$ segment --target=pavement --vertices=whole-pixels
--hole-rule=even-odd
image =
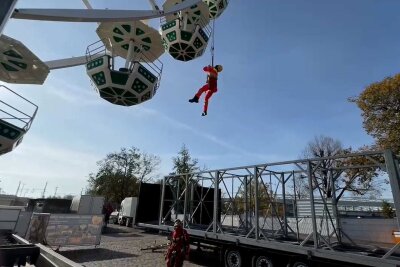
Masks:
[[[96,247],[71,247],[61,248],[59,253],[73,261],[87,267],[97,266],[112,267],[136,266],[145,267],[166,266],[164,258],[165,248],[157,250],[153,252],[150,250],[142,251],[139,249],[154,245],[159,245],[167,243],[167,237],[153,233],[146,232],[142,229],[130,228],[123,226],[109,224],[102,236],[100,245]],[[189,260],[184,262],[184,267],[201,267],[199,266],[210,267],[219,266],[218,257],[214,252],[209,250],[198,251],[192,246]]]

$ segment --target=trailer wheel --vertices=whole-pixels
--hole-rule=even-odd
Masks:
[[[225,262],[226,267],[241,267],[242,265],[242,258],[239,250],[232,249],[228,249],[225,254]]]
[[[309,265],[305,263],[301,262],[296,262],[291,266],[294,267],[309,267]]]
[[[273,267],[273,264],[271,259],[267,256],[266,256],[260,255],[262,256],[254,256],[252,260],[252,266],[255,267]]]

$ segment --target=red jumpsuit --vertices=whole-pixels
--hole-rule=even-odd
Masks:
[[[207,73],[208,74],[207,78],[207,82],[204,86],[199,89],[195,96],[199,99],[202,94],[202,93],[207,92],[205,98],[204,106],[203,110],[206,114],[207,113],[208,105],[208,101],[211,97],[212,95],[218,91],[217,88],[218,71],[213,67],[211,66],[207,66],[203,68],[203,71]]]
[[[185,230],[181,227],[179,227],[174,230],[171,235],[172,235],[171,243],[167,251],[166,258],[167,263],[167,267],[182,267],[183,265],[184,260],[187,255],[189,255],[190,246],[189,241],[189,236],[186,230]]]

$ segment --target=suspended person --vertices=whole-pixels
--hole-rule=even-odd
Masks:
[[[171,242],[169,246],[165,257],[167,265],[167,267],[182,267],[184,260],[188,257],[190,249],[189,238],[187,231],[183,229],[182,220],[176,219],[174,223],[174,230],[171,234]]]
[[[212,95],[218,91],[217,87],[218,73],[222,71],[223,67],[220,65],[215,65],[214,67],[210,66],[203,67],[203,71],[207,73],[207,83],[202,87],[201,87],[192,99],[189,99],[189,102],[194,103],[198,103],[199,99],[200,98],[202,94],[206,92],[204,103],[204,106],[202,116],[206,116],[207,114],[208,106],[208,102]]]

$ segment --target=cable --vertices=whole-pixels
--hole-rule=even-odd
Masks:
[[[211,56],[211,66],[215,67],[214,66],[214,53],[215,37],[215,19],[213,19],[212,28],[212,39],[211,54],[212,58]]]

